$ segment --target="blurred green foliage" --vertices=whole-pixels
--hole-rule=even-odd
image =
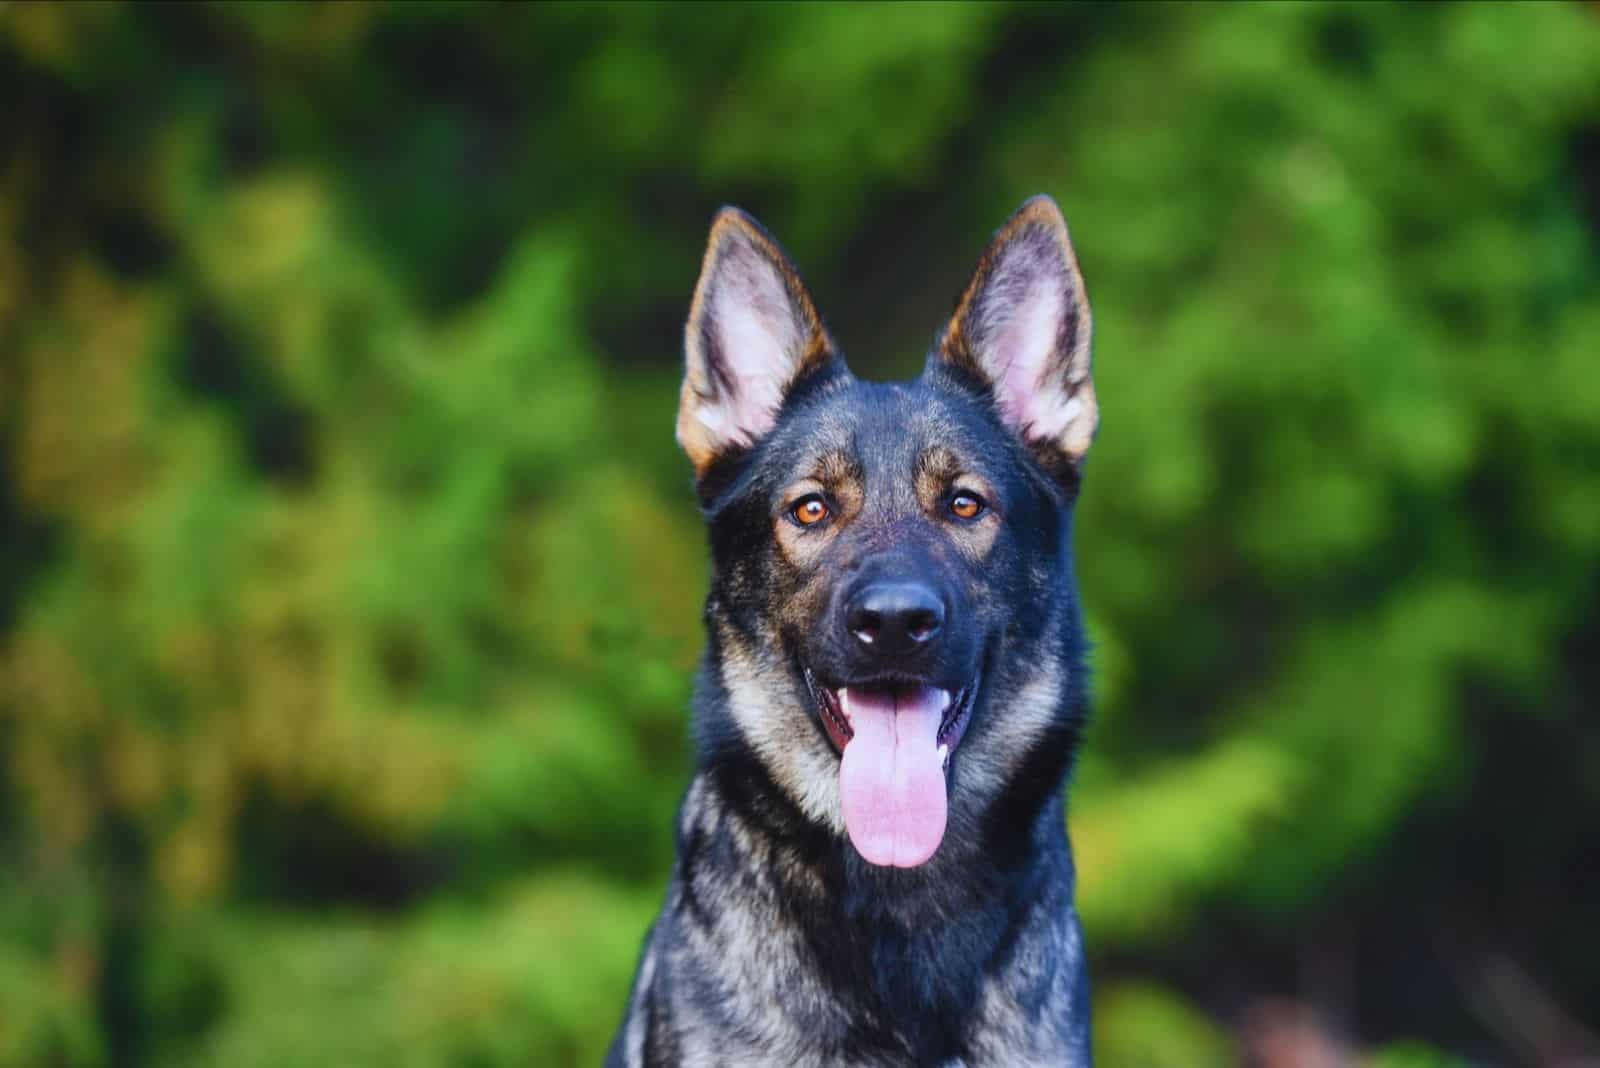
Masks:
[[[1253,994],[1296,992],[1296,963],[1344,945],[1345,1025],[1385,1063],[1450,1063],[1438,1048],[1495,1056],[1519,1024],[1472,1010],[1476,953],[1510,953],[1570,1010],[1600,984],[1600,896],[1575,860],[1600,811],[1600,614],[1600,17],[1584,6],[343,5],[0,5],[0,858],[0,1065],[474,1065],[596,1063],[608,1039],[671,860],[671,815],[690,768],[685,729],[705,564],[685,466],[671,444],[680,324],[710,212],[723,200],[752,208],[790,245],[859,371],[909,374],[991,229],[1029,193],[1051,191],[1065,207],[1094,300],[1103,422],[1079,515],[1079,565],[1097,651],[1097,724],[1071,796],[1082,908],[1097,967],[1100,1059],[1109,1065],[1230,1064],[1230,1018]]]

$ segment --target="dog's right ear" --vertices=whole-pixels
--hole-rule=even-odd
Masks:
[[[837,352],[792,262],[760,224],[739,209],[725,206],[714,220],[685,331],[686,369],[676,427],[677,439],[701,478],[718,457],[754,443],[772,429],[785,397],[796,383],[833,362]]]

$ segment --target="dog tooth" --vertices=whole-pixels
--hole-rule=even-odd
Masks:
[[[946,768],[948,764],[949,752],[949,748],[947,744],[941,744],[938,748],[937,752],[940,758],[941,768]]]

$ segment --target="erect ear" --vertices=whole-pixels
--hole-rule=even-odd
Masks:
[[[1027,201],[996,235],[983,256],[935,350],[934,359],[963,370],[990,387],[1001,418],[1030,445],[1076,469],[1089,448],[1099,418],[1091,376],[1091,318],[1085,290],[1062,214],[1053,199],[1041,194]]]
[[[757,221],[735,208],[725,207],[714,220],[685,332],[686,371],[675,432],[700,477],[717,457],[730,450],[748,446],[771,430],[786,395],[797,382],[833,361],[836,350],[793,264]]]

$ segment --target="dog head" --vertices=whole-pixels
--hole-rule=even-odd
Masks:
[[[1041,797],[1060,784],[1082,707],[1081,636],[1069,557],[1071,507],[1098,415],[1090,371],[1090,311],[1065,223],[1053,200],[1031,199],[995,236],[916,381],[870,384],[852,376],[790,260],[758,223],[735,209],[723,209],[713,226],[689,318],[677,437],[693,463],[715,565],[707,612],[711,642],[700,736],[712,759],[729,749],[754,756],[771,782],[811,821],[847,834],[862,857],[873,865],[916,867],[934,855],[948,836],[979,839],[1018,797]]]

